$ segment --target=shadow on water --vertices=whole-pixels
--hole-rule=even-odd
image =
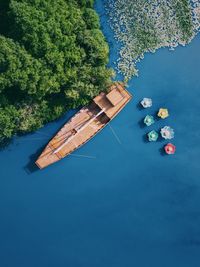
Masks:
[[[159,136],[157,142],[164,143],[162,142],[167,141],[163,138],[162,137],[160,134],[160,129],[158,130]]]
[[[142,118],[138,123],[139,127],[142,129],[143,129],[147,126],[144,124],[144,118]]]
[[[139,111],[145,110],[139,102],[136,106]]]
[[[167,156],[166,152],[165,154],[164,146],[162,146],[159,150],[161,156]]]
[[[13,143],[13,139],[5,139],[7,140],[2,140],[4,141],[0,142],[0,151],[2,151],[8,148],[8,146],[12,144]]]
[[[147,134],[144,134],[142,137],[144,143],[149,143],[148,139]]]
[[[25,170],[27,174],[31,174],[39,170],[40,170],[38,166],[35,163],[35,162],[39,156],[42,152],[45,146],[42,146],[41,148],[36,151],[36,153],[35,153],[31,155],[30,155],[28,163],[24,168],[24,170]]]
[[[158,111],[155,111],[152,115],[154,118],[155,122],[158,121],[163,120],[159,117],[158,117],[157,113],[158,115]]]

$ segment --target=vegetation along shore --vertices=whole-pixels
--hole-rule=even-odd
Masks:
[[[142,0],[103,0],[108,14],[111,27],[114,31],[116,40],[121,43],[121,47],[117,64],[118,71],[123,74],[126,80],[129,80],[133,75],[137,75],[136,63],[143,58],[145,52],[153,52],[157,49],[163,47],[169,47],[173,49],[178,45],[186,45],[192,40],[199,30],[200,26],[200,0],[154,0],[150,1]]]
[[[105,90],[111,84],[114,70],[107,68],[109,54],[109,47],[100,28],[99,18],[94,9],[94,0],[0,0],[0,144],[4,142],[16,134],[21,134],[33,131],[41,127],[46,123],[58,118],[68,110],[86,105],[94,96],[98,95],[100,91]],[[153,52],[160,47],[169,47],[173,49],[179,44],[184,45],[190,42],[199,30],[200,22],[200,0],[154,0],[150,1],[140,0],[103,0],[108,14],[111,27],[114,31],[116,40],[121,43],[118,62],[118,71],[122,73],[127,81],[133,76],[137,74],[136,63],[149,51]]]
[[[72,108],[76,108],[87,104],[91,98],[95,96],[110,84],[113,71],[107,68],[109,50],[108,46],[100,29],[99,19],[93,7],[94,0],[59,0],[55,1],[49,0],[0,0],[0,143],[2,143],[16,134],[29,132],[38,129],[46,123],[60,117],[63,113]]]

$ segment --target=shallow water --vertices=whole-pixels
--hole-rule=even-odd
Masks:
[[[130,81],[129,88],[134,97],[128,106],[110,123],[121,142],[119,143],[108,126],[98,135],[73,155],[39,172],[34,166],[33,161],[49,139],[72,114],[70,113],[58,121],[50,124],[33,134],[15,139],[9,147],[0,152],[0,162],[1,166],[0,177],[0,266],[5,267],[55,267],[112,267],[150,267],[195,267],[200,265],[200,166],[199,162],[200,148],[200,111],[199,107],[200,89],[200,55],[199,50],[200,36],[197,36],[191,44],[184,48],[179,46],[173,53],[164,48],[153,54],[148,54],[138,66],[140,76]],[[171,125],[175,130],[175,142],[178,152],[173,156],[164,156],[161,150],[165,142],[150,143],[146,142],[145,134],[152,129],[158,130],[163,125]],[[146,114],[153,114],[162,106],[169,108],[170,116],[166,121],[160,121],[148,128],[144,128],[141,121]],[[98,0],[97,9],[101,15],[102,23],[105,34],[111,44],[111,64],[115,61],[117,47],[103,14],[102,3]],[[141,111],[137,104],[145,96],[154,98],[153,108]],[[93,158],[84,158],[79,155],[91,156]]]

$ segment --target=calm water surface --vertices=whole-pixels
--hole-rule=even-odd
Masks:
[[[14,139],[14,143],[0,153],[0,267],[7,267],[130,267],[170,267],[200,267],[200,147],[200,110],[199,106],[200,92],[200,35],[186,48],[180,47],[173,53],[163,48],[153,55],[148,54],[138,66],[140,73],[139,78],[134,78],[129,85],[129,89],[135,97],[111,124],[121,142],[119,143],[108,126],[97,136],[73,155],[42,171],[37,171],[32,162],[49,139],[72,114],[71,112],[58,121],[50,124],[33,134]],[[175,156],[164,156],[161,149],[166,142],[147,143],[145,135],[151,128],[156,130],[165,125],[173,126],[176,134],[174,141],[178,149]],[[159,122],[147,129],[142,126],[141,120],[147,113],[153,114],[162,106],[169,107],[170,118]],[[111,47],[111,64],[115,61],[117,54],[117,46],[106,23],[101,1],[98,0],[97,9],[101,16],[103,29]],[[153,98],[154,104],[150,110],[140,110],[137,104],[145,96]],[[79,155],[91,156],[93,158],[84,158]]]

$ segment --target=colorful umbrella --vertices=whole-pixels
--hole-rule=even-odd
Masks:
[[[154,130],[153,130],[147,134],[148,136],[148,140],[151,141],[157,141],[158,137],[158,133]]]
[[[166,144],[164,148],[166,153],[169,154],[174,154],[176,150],[176,149],[175,145],[174,145],[170,143],[167,144],[167,146]]]
[[[166,126],[162,128],[160,132],[162,137],[165,139],[170,139],[174,138],[174,131],[170,126]]]
[[[168,109],[164,108],[160,108],[158,114],[157,113],[158,117],[159,117],[163,119],[167,118],[169,115]]]
[[[144,99],[140,102],[141,104],[144,108],[148,108],[152,106],[152,99],[148,98],[142,98]]]
[[[155,121],[154,120],[153,116],[149,115],[147,115],[144,119],[144,123],[148,126],[152,125]]]

